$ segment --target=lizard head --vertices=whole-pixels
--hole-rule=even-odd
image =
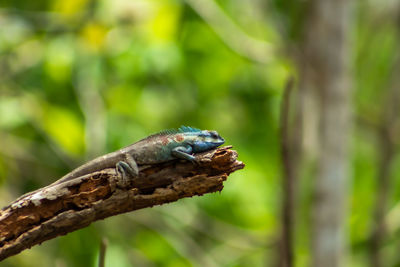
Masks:
[[[216,131],[212,131],[205,130],[198,132],[197,132],[195,136],[191,139],[190,144],[192,147],[194,153],[202,152],[210,150],[215,148],[223,144],[225,141]]]

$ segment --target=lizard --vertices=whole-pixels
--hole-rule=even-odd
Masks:
[[[139,176],[139,170],[138,165],[150,165],[162,163],[178,159],[186,160],[195,163],[196,159],[193,154],[211,150],[223,144],[225,141],[216,131],[204,130],[186,126],[182,126],[177,129],[164,130],[151,135],[132,144],[118,150],[96,158],[84,164],[68,173],[53,183],[43,188],[24,194],[15,201],[17,204],[20,199],[29,197],[34,200],[36,197],[41,198],[40,193],[46,189],[74,179],[77,179],[85,175],[105,169],[115,167],[121,178],[118,184],[124,188],[129,182]]]
[[[56,185],[103,169],[115,167],[117,171],[121,176],[123,182],[125,183],[131,179],[137,178],[139,174],[138,165],[149,165],[161,163],[177,159],[181,159],[196,162],[193,153],[204,152],[215,148],[223,144],[225,141],[216,131],[204,130],[186,126],[182,126],[176,129],[165,130],[147,137],[128,146],[118,150],[96,158],[71,171],[58,180],[51,184],[50,186]]]

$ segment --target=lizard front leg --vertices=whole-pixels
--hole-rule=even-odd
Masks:
[[[192,151],[192,147],[190,146],[179,146],[175,148],[171,151],[172,155],[176,157],[176,158],[183,159],[193,162],[195,161],[195,158],[192,154],[191,156]]]
[[[130,181],[137,178],[139,174],[139,170],[136,162],[134,158],[128,153],[125,155],[126,161],[121,161],[117,162],[116,167],[117,172],[120,173],[121,179],[119,184],[121,187],[125,187],[129,185]]]

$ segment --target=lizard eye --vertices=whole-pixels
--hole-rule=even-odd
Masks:
[[[210,133],[211,137],[216,138],[218,138],[220,136],[216,133],[218,132],[212,131]]]

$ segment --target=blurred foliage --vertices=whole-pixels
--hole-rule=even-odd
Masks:
[[[287,78],[297,72],[294,62],[284,51],[299,41],[306,14],[306,1],[260,0],[247,1],[229,0],[216,1],[224,14],[249,36],[272,47],[274,51],[264,63],[241,54],[185,1],[171,0],[83,0],[0,1],[0,202],[3,206],[23,193],[48,184],[93,156],[112,151],[160,130],[185,125],[217,130],[239,153],[239,159],[245,162],[247,168],[231,175],[222,193],[187,199],[169,205],[118,216],[94,224],[87,228],[47,242],[2,262],[1,266],[54,266],[96,266],[101,238],[109,239],[105,266],[270,266],[277,262],[281,203],[281,170],[278,129],[281,93]],[[399,38],[397,27],[385,12],[389,12],[391,1],[370,1],[357,1],[353,45],[354,54],[353,65],[355,93],[354,104],[356,115],[375,121],[380,119],[393,64],[398,56]],[[352,145],[354,178],[352,185],[349,225],[352,252],[349,262],[354,266],[365,266],[368,260],[366,244],[371,227],[371,216],[375,193],[378,156],[375,130],[356,125]],[[310,204],[312,180],[308,178],[301,182],[296,241],[297,266],[309,266]],[[384,249],[396,265],[400,263],[396,253],[399,233],[397,229]],[[395,207],[400,197],[400,189],[393,189],[390,207]],[[392,169],[399,170],[400,163],[397,159]],[[238,42],[244,47],[249,44],[239,38]]]

